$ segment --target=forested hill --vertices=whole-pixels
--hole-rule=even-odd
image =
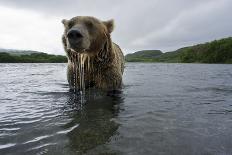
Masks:
[[[0,63],[62,63],[67,62],[67,60],[66,56],[58,55],[47,54],[45,53],[34,51],[15,50],[7,49],[0,49]]]
[[[147,50],[135,52],[136,53],[126,55],[126,61],[131,62],[168,62],[189,63],[232,63],[232,37],[228,37],[230,38],[226,38],[202,44],[200,44],[193,46],[185,47],[172,52],[168,52],[164,53],[158,50]]]
[[[232,63],[232,37],[228,37],[230,38],[226,38],[219,40],[217,40],[210,42],[182,48],[175,51],[169,52],[164,53],[159,50],[145,50],[126,55],[126,61],[131,62],[157,62],[190,63]],[[62,63],[67,62],[66,56],[48,54],[40,52],[34,51],[26,51],[6,49],[0,49],[0,63]]]

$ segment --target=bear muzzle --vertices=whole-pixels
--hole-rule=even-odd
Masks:
[[[83,35],[81,33],[78,29],[70,29],[67,33],[67,37],[70,44],[72,45],[79,44],[77,43],[81,42],[82,38],[83,40]]]
[[[66,35],[67,43],[67,48],[72,50],[73,51],[80,53],[82,53],[86,51],[88,48],[89,50],[90,45],[90,41],[88,35],[85,33],[76,28],[73,28],[69,30]]]

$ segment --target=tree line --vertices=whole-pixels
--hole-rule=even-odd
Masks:
[[[216,40],[212,42],[203,44],[195,45],[197,46],[187,47],[179,50],[180,53],[181,51],[180,60],[181,62],[188,63],[198,62],[201,63],[232,63],[232,39],[231,37],[229,38],[222,39],[220,40]]]
[[[66,56],[59,55],[55,55],[43,53],[34,53],[27,55],[14,55],[7,53],[4,52],[0,53],[0,63],[63,63],[67,62],[67,60]]]

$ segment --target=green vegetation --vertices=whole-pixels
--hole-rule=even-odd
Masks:
[[[155,60],[156,58],[157,57],[163,54],[160,50],[145,50],[143,51],[139,51],[132,54],[127,54],[126,57],[126,61],[131,62],[151,62]]]
[[[223,39],[213,41],[208,43],[182,48],[172,52],[161,53],[163,52],[157,50],[141,51],[126,55],[126,61],[131,62],[167,62],[188,63],[232,63],[232,39],[231,37]]]
[[[180,52],[178,51],[162,53],[161,51],[157,50],[147,50],[143,51],[139,51],[132,54],[127,54],[125,57],[126,61],[129,62],[165,62],[174,63],[181,62],[180,57]]]
[[[212,42],[198,45],[186,48],[185,48],[179,51],[182,52],[182,53],[180,58],[182,62],[190,63],[194,62],[205,63],[232,63],[232,38],[225,38],[227,39],[216,40]]]
[[[125,58],[127,62],[160,62],[183,63],[232,63],[232,37],[227,38],[206,43],[188,47],[185,47],[172,52],[163,53],[159,50],[145,50],[136,52],[132,54],[127,54]],[[66,56],[48,54],[35,51],[26,51],[16,50],[0,49],[0,63],[63,63],[67,62]]]
[[[0,52],[0,63],[63,63],[67,62],[67,60],[66,56],[57,55],[53,55],[39,52],[19,53],[21,54],[10,54],[10,52]]]
[[[41,52],[29,50],[23,50],[9,49],[4,49],[0,48],[0,53],[7,53],[11,55],[29,55],[35,53],[43,53]]]

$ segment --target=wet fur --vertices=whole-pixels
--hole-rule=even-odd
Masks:
[[[92,40],[91,41],[90,49],[86,52],[92,53],[90,55],[90,64],[92,65],[90,70],[87,69],[87,66],[85,66],[85,83],[86,87],[90,87],[94,86],[97,88],[105,90],[116,90],[121,88],[122,84],[122,77],[124,69],[124,57],[122,52],[119,46],[112,42],[110,35],[110,33],[113,29],[112,25],[106,25],[110,23],[105,23],[103,22],[99,24],[100,20],[96,23],[100,32],[95,32],[92,34],[98,34],[98,37],[92,37],[96,39]],[[73,89],[73,68],[71,60],[71,52],[67,47],[67,40],[65,35],[63,35],[62,40],[68,59],[68,65],[67,76],[69,84],[71,89]],[[93,23],[95,23],[96,18],[93,18]],[[84,19],[85,17],[81,17],[83,21]],[[87,18],[89,19],[89,17],[86,17]]]

